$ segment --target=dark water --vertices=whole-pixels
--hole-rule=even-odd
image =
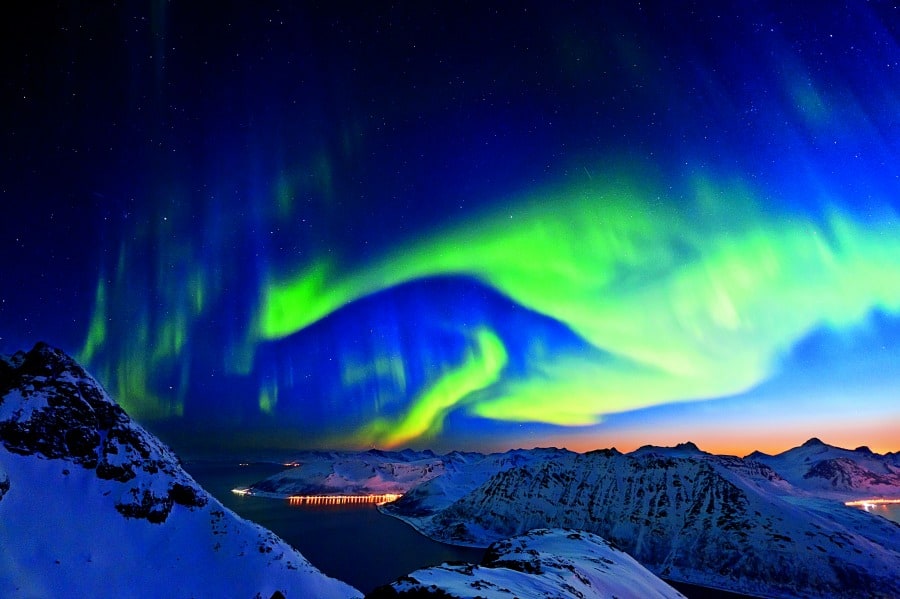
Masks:
[[[689,599],[759,599],[753,596],[746,595],[705,587],[685,583],[666,580],[667,583]]]
[[[230,489],[246,486],[283,470],[281,465],[260,463],[242,467],[233,464],[189,462],[184,467],[206,490],[239,515],[270,529],[301,552],[309,561],[326,574],[349,583],[364,593],[418,569],[449,561],[480,562],[485,550],[457,547],[432,541],[401,521],[379,513],[373,505],[339,506],[292,506],[283,500],[235,495]],[[676,582],[666,581],[690,599],[743,599],[747,596]]]
[[[272,464],[254,464],[244,467],[228,464],[195,462],[185,464],[185,468],[206,490],[239,515],[271,530],[298,550],[314,565],[329,576],[345,581],[365,593],[417,569],[449,561],[480,562],[485,550],[458,547],[439,543],[425,537],[403,522],[378,512],[374,505],[332,506],[290,506],[287,501],[236,495],[230,489],[244,487],[283,470],[283,466]]]
[[[900,523],[900,505],[894,504],[884,504],[873,506],[864,510],[871,514],[880,516],[897,523]],[[863,507],[858,509],[864,509]]]

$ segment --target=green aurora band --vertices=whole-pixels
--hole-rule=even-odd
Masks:
[[[475,346],[466,355],[463,364],[442,375],[434,384],[414,399],[406,414],[397,419],[377,418],[352,437],[371,445],[395,447],[423,438],[432,438],[440,432],[446,415],[453,409],[477,392],[497,382],[507,361],[507,353],[502,341],[490,330],[483,328],[476,331],[474,338]]]
[[[574,355],[534,356],[529,378],[501,377],[505,359],[502,343],[488,331],[478,332],[478,352],[415,400],[406,415],[393,422],[378,420],[361,435],[391,446],[434,434],[453,407],[462,406],[473,415],[497,420],[574,425],[596,424],[605,415],[673,402],[723,397],[747,391],[777,373],[781,357],[818,326],[840,329],[859,323],[874,309],[896,313],[900,308],[900,230],[897,215],[887,209],[862,221],[824,202],[819,216],[764,208],[748,186],[736,180],[719,185],[696,177],[676,204],[644,176],[619,176],[598,184],[596,175],[590,184],[559,187],[501,204],[507,207],[400,244],[374,262],[346,268],[333,259],[316,261],[298,276],[274,277],[263,288],[261,309],[254,326],[262,341],[278,339],[298,332],[357,299],[406,282],[441,275],[472,276],[525,307],[562,322],[590,344],[614,357],[597,361]]]

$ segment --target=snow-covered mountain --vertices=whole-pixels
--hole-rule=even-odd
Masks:
[[[295,454],[284,471],[251,485],[248,490],[257,496],[283,497],[294,495],[338,494],[348,495],[416,493],[416,488],[425,483],[430,483],[441,489],[439,495],[444,503],[448,497],[458,498],[486,481],[497,472],[563,455],[573,455],[570,451],[552,448],[527,450],[517,449],[502,453],[487,454],[455,451],[439,456],[428,450],[419,452],[408,449],[398,452],[383,451],[374,449],[362,452],[344,451],[308,451]],[[427,500],[433,493],[422,496]]]
[[[518,450],[488,455],[455,452],[442,456],[405,451],[403,455],[368,452],[361,454],[308,454],[304,464],[308,472],[328,473],[332,492],[353,493],[375,470],[358,467],[376,461],[430,464],[430,471],[403,469],[407,490],[400,501],[380,507],[383,512],[403,519],[428,536],[452,544],[480,546],[539,527],[568,527],[594,532],[613,541],[658,574],[671,579],[748,593],[790,597],[800,592],[810,596],[900,596],[900,526],[841,504],[850,498],[882,496],[900,498],[897,455],[877,455],[867,449],[843,450],[812,440],[777,457],[756,453],[746,458],[708,454],[689,442],[673,447],[645,446],[626,456],[612,449],[581,454],[555,449]],[[290,471],[270,479],[272,495],[291,494]]]
[[[411,489],[408,502],[418,501],[423,508],[428,509],[431,497],[439,497],[441,502],[458,499],[485,482],[498,473],[514,468],[520,468],[574,453],[564,449],[550,448],[538,448],[528,450],[516,449],[501,453],[484,454],[469,452],[452,452],[443,457],[445,461],[445,475],[426,482],[427,488],[424,493],[418,493],[421,485]]]
[[[365,452],[326,451],[311,451],[298,453],[285,471],[251,485],[250,490],[255,495],[279,497],[294,495],[340,494],[353,495],[382,494],[403,494],[412,487],[444,473],[444,461],[430,451],[418,452],[407,450],[400,452],[388,452],[373,449]]]
[[[424,483],[394,503],[382,507],[384,512],[402,518],[430,537],[445,542],[480,546],[537,528],[558,527],[586,530],[610,540],[658,575],[675,580],[751,594],[775,596],[848,597],[900,597],[900,525],[798,490],[770,467],[756,460],[707,454],[688,444],[674,448],[643,448],[628,456],[613,450],[563,455],[498,472],[460,497],[458,487],[450,497],[443,490],[456,486],[441,477]]]
[[[769,465],[794,486],[815,495],[843,500],[872,498],[886,496],[900,496],[900,456],[893,454],[879,455],[864,447],[851,450],[831,446],[814,437],[802,445],[773,456],[754,451],[748,458]]]
[[[31,351],[0,359],[0,597],[269,597],[278,592],[288,597],[359,597],[359,591],[318,571],[304,557],[272,533],[235,515],[200,488],[166,446],[130,419],[93,378],[63,352],[39,343]]]
[[[681,594],[654,575],[632,558],[600,537],[586,532],[557,529],[534,529],[523,535],[492,544],[480,565],[446,564],[416,571],[367,595],[367,599],[386,599],[402,596],[427,597],[485,598],[536,597],[579,597],[585,599],[598,598],[631,597],[644,599],[683,598]]]

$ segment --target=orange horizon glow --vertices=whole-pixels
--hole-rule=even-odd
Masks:
[[[900,422],[890,419],[864,429],[833,422],[823,427],[822,423],[802,428],[793,423],[771,424],[763,438],[756,426],[740,428],[734,425],[716,430],[680,429],[662,432],[643,430],[613,431],[600,437],[597,433],[566,436],[554,436],[541,439],[536,446],[547,446],[562,447],[580,453],[601,449],[615,448],[622,453],[628,453],[646,445],[669,447],[692,441],[701,451],[722,455],[746,456],[756,451],[776,455],[799,446],[814,437],[829,445],[850,450],[865,446],[875,453],[883,455],[900,451],[896,445],[900,428]]]
[[[702,441],[691,441],[702,451],[712,454],[745,457],[757,451],[770,455],[777,455],[784,452],[802,445],[806,440],[789,444],[779,443],[773,443],[765,445],[754,445],[743,443],[724,443],[720,445],[712,445]],[[672,447],[689,441],[689,439],[682,439],[675,441],[656,442],[644,441],[630,441],[626,443],[613,443],[602,445],[591,444],[587,441],[571,444],[550,443],[555,447],[560,447],[578,453],[585,453],[598,450],[615,448],[619,452],[626,454],[645,446]],[[844,444],[831,442],[830,440],[819,437],[825,444],[843,449],[852,450],[865,445],[875,454],[884,455],[888,453],[896,453],[900,451],[882,448],[871,444]],[[545,447],[546,445],[534,446],[537,447]]]

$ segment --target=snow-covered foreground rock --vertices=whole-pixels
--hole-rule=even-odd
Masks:
[[[381,510],[405,520],[431,538],[450,543],[480,546],[537,528],[557,527],[587,530],[610,540],[659,576],[691,583],[765,596],[854,597],[900,597],[900,525],[797,489],[765,464],[753,460],[707,454],[688,444],[674,448],[643,448],[628,456],[611,449],[583,454],[570,453],[498,472],[482,484],[464,491],[445,476],[424,483]],[[447,488],[454,488],[453,495],[444,495]]]
[[[92,377],[65,354],[40,343],[33,350],[0,360],[0,597],[271,597],[277,590],[287,597],[359,597],[359,591],[318,571],[304,557],[272,533],[235,515],[197,485],[166,446],[132,421]]]
[[[611,598],[684,598],[681,594],[654,575],[632,558],[598,536],[585,532],[556,529],[535,529],[523,535],[493,543],[480,565],[458,564],[440,566],[419,570],[369,594],[368,599],[384,599],[404,596],[474,598],[550,597]]]

